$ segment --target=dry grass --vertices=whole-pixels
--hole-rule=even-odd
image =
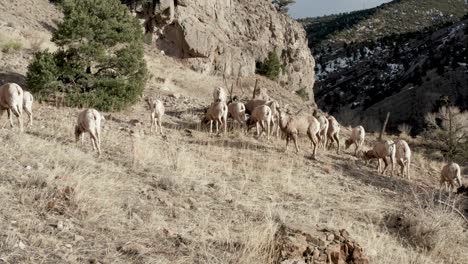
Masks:
[[[309,160],[310,149],[298,155],[292,152],[282,154],[283,142],[275,139],[270,142],[246,136],[237,137],[235,133],[219,137],[210,137],[204,132],[193,131],[190,137],[180,130],[169,129],[165,139],[157,135],[143,135],[135,140],[126,131],[117,129],[125,125],[111,120],[107,121],[103,139],[104,154],[98,159],[92,151],[89,142],[83,146],[77,145],[72,141],[72,128],[77,110],[64,108],[51,112],[52,108],[40,105],[37,109],[37,125],[22,135],[8,129],[0,131],[0,138],[5,146],[0,153],[4,158],[1,166],[0,195],[5,204],[1,209],[0,258],[6,258],[9,262],[36,263],[41,261],[78,263],[95,260],[116,263],[273,263],[273,238],[279,223],[302,227],[306,230],[316,225],[333,228],[345,228],[362,243],[373,263],[462,263],[465,256],[463,252],[463,225],[457,216],[436,205],[426,208],[408,198],[413,195],[398,187],[409,184],[397,178],[380,177],[349,154],[340,156],[330,153],[321,153],[318,162]],[[408,228],[401,232],[391,231],[384,220],[390,212],[402,213],[401,204],[416,210],[405,211]],[[458,252],[451,262],[447,252]],[[116,114],[116,119],[124,119],[125,115]],[[308,147],[307,140],[301,142]]]

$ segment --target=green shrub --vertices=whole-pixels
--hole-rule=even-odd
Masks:
[[[308,101],[309,99],[309,95],[305,87],[304,87],[301,89],[296,91],[296,94],[301,97],[304,101]]]
[[[23,48],[23,44],[18,40],[9,40],[9,41],[2,44],[1,47],[2,52],[5,53],[17,52]]]
[[[268,57],[264,62],[257,62],[256,69],[256,73],[265,76],[270,79],[273,80],[277,80],[283,66],[280,61],[276,53],[277,52],[269,52]]]
[[[130,15],[126,7],[117,0],[62,0],[61,5],[64,15],[63,22],[58,24],[58,29],[54,34],[52,40],[59,46],[59,50],[53,53],[46,51],[37,53],[28,68],[27,79],[28,87],[41,99],[45,99],[58,92],[64,95],[64,103],[70,106],[93,107],[104,111],[115,110],[120,110],[134,103],[143,91],[147,75],[146,64],[143,57],[143,33],[140,25],[136,19]]]

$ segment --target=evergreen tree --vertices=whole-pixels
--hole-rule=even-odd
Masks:
[[[261,75],[265,76],[270,79],[273,80],[277,80],[278,77],[280,73],[282,66],[282,65],[276,53],[277,52],[269,52],[268,57],[263,63],[257,63],[257,68],[256,72]]]
[[[297,1],[293,0],[273,0],[272,3],[276,6],[277,10],[281,12],[286,13],[289,11],[289,7],[288,6],[295,3]]]
[[[101,110],[117,110],[122,109],[136,101],[143,91],[147,76],[146,64],[143,57],[143,35],[141,27],[137,20],[129,14],[128,9],[117,0],[62,0],[62,6],[64,17],[63,21],[58,25],[58,29],[53,35],[53,40],[60,49],[55,53],[44,52],[37,53],[28,68],[27,79],[29,88],[41,98],[47,97],[57,93],[64,94],[66,105],[85,107],[95,107]]]

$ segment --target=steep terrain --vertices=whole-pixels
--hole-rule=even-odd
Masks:
[[[35,104],[35,124],[22,134],[16,129],[0,129],[0,156],[0,263],[284,263],[322,262],[329,257],[347,256],[355,262],[367,254],[370,263],[464,263],[468,260],[466,222],[450,208],[439,202],[457,206],[462,204],[459,197],[447,197],[446,193],[437,191],[441,154],[421,138],[407,138],[414,152],[412,181],[397,176],[382,176],[375,173],[375,164],[369,166],[346,151],[340,155],[326,151],[319,152],[318,161],[311,159],[310,142],[301,139],[301,153],[284,152],[284,141],[274,138],[270,141],[233,131],[224,136],[209,136],[199,125],[200,117],[210,100],[212,88],[224,84],[221,77],[201,74],[182,61],[161,54],[160,50],[147,46],[145,55],[152,76],[144,93],[161,95],[167,108],[166,137],[149,134],[148,121],[149,114],[142,100],[127,111],[106,114],[102,144],[103,156],[97,157],[90,150],[90,144],[82,145],[74,143],[73,126],[79,109],[55,106],[44,103]],[[23,46],[2,52],[0,83],[13,80],[23,84],[26,66],[31,57],[30,38],[20,38],[41,21],[54,26],[53,19],[61,19],[58,11],[46,0],[18,0],[13,3],[0,3],[5,14],[1,18],[0,34],[13,28]],[[259,78],[259,85],[284,104],[306,109],[301,98],[264,78]],[[244,100],[251,96],[255,78],[243,78],[235,91]],[[23,19],[16,19],[16,12],[24,15],[24,8],[32,4],[39,13]],[[49,27],[36,27],[36,32],[50,37]],[[343,139],[349,134],[349,127],[343,127]],[[376,139],[369,135],[367,146]],[[1,47],[9,41],[0,38]]]
[[[256,69],[256,64],[265,60],[269,52],[276,52],[283,65],[279,80],[281,86],[293,91],[305,89],[313,100],[314,70],[315,63],[308,48],[304,30],[301,25],[286,15],[278,12],[269,1],[258,0],[252,1],[237,1],[227,0],[213,1],[209,0],[195,1],[176,1],[175,6],[173,0],[160,1],[161,2],[160,12],[166,12],[173,9],[172,15],[165,19],[158,20],[158,46],[169,55],[182,59],[190,64],[192,68],[202,73],[232,76],[254,76]]]
[[[375,120],[381,120],[388,111],[393,113],[390,122],[390,130],[402,123],[406,123],[412,126],[415,133],[421,132],[424,127],[424,115],[435,109],[436,101],[443,96],[448,96],[452,102],[463,109],[468,107],[466,103],[467,93],[467,32],[466,21],[452,22],[458,21],[460,16],[468,12],[467,5],[462,1],[443,2],[425,1],[407,1],[395,1],[370,10],[359,11],[335,17],[336,22],[322,18],[318,19],[323,27],[336,30],[328,36],[319,35],[320,41],[315,44],[317,64],[316,70],[317,80],[315,91],[317,104],[331,113],[340,115],[342,121],[349,124],[363,123],[373,129],[379,129],[380,123]],[[340,28],[347,22],[356,24],[348,29]],[[376,26],[376,21],[380,22],[387,27]]]

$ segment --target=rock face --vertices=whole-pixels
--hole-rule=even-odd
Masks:
[[[282,86],[290,90],[297,90],[305,88],[313,100],[314,71],[315,63],[307,44],[305,32],[301,25],[286,15],[279,13],[269,1],[265,0],[199,0],[195,1],[183,0],[162,0],[156,16],[161,18],[157,21],[158,32],[157,45],[168,55],[183,59],[189,63],[194,70],[209,74],[224,74],[228,76],[250,76],[255,74],[256,63],[265,61],[269,51],[275,51],[284,66],[279,81]]]

